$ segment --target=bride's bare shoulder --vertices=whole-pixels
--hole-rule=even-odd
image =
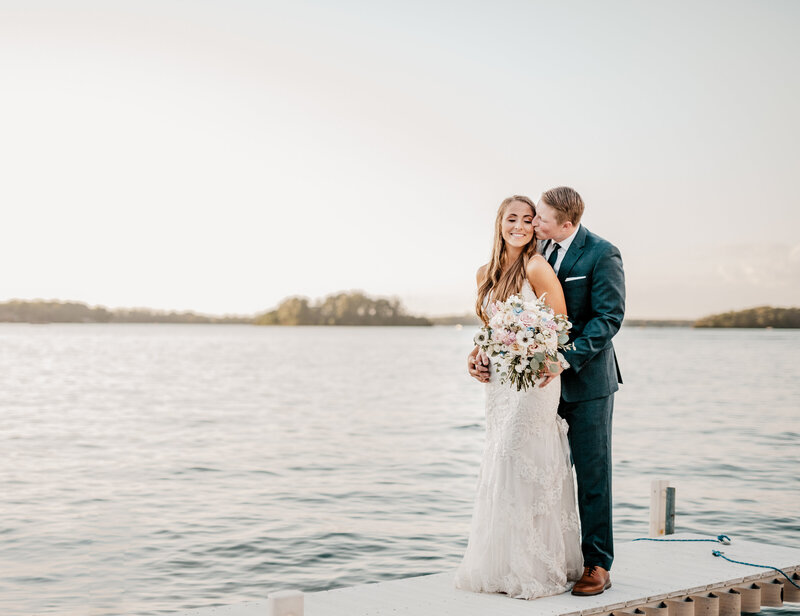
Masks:
[[[550,268],[550,266],[541,254],[535,254],[529,259],[526,270],[527,277],[530,279],[538,276],[544,271],[543,268]]]
[[[537,254],[529,260],[526,271],[527,278],[531,286],[538,295],[556,285],[560,284],[556,275],[549,263],[545,260],[543,256]]]
[[[478,268],[476,276],[477,281],[478,285],[481,285],[485,279],[489,268],[489,263],[486,263]]]

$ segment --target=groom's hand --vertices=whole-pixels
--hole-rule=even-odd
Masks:
[[[545,378],[540,384],[539,387],[545,387],[564,371],[564,369],[560,362],[545,362],[545,368],[542,374]]]
[[[481,350],[477,350],[477,352],[473,351],[468,357],[468,370],[470,375],[483,383],[487,383],[489,380],[489,357]]]

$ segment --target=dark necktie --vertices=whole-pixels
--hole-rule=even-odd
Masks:
[[[558,258],[558,252],[561,246],[557,243],[555,243],[552,251],[550,256],[548,260],[549,265],[555,270],[555,266]]]

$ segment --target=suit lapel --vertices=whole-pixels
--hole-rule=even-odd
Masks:
[[[582,224],[563,259],[559,269],[558,278],[562,283],[568,276],[572,268],[582,254],[587,234],[586,229]]]

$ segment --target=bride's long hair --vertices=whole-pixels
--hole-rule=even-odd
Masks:
[[[534,217],[536,213],[534,203],[527,196],[515,195],[504,199],[497,212],[491,258],[483,280],[479,284],[475,308],[477,314],[484,324],[488,324],[489,317],[484,310],[485,299],[490,296],[494,300],[505,300],[511,295],[521,291],[529,261],[536,253],[537,243],[535,234],[529,243],[523,249],[518,258],[503,272],[503,266],[506,253],[506,243],[502,236],[502,222],[507,208],[515,200],[529,205]]]

